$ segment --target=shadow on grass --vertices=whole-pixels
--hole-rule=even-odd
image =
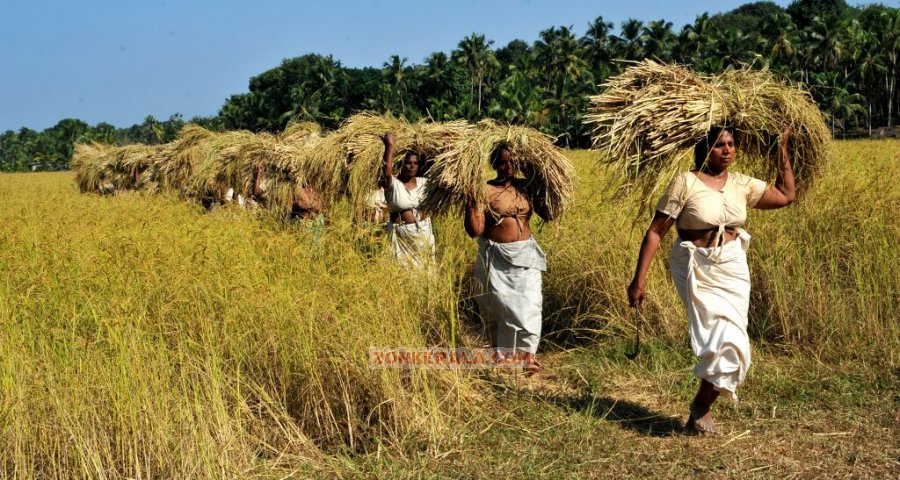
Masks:
[[[572,412],[577,412],[617,424],[622,428],[634,431],[645,436],[658,437],[666,437],[685,434],[682,419],[651,410],[637,403],[601,395],[593,395],[586,392],[570,395],[540,391],[528,391],[518,390],[529,399],[548,404]],[[519,389],[515,385],[504,381],[498,381],[496,376],[486,374],[482,376],[498,395],[503,396],[507,395]]]
[[[607,421],[619,424],[622,428],[632,430],[643,435],[655,437],[666,437],[683,433],[683,425],[681,419],[656,412],[636,403],[604,396],[583,394],[578,396],[545,395],[537,394],[536,398],[551,404],[574,411],[594,416]]]

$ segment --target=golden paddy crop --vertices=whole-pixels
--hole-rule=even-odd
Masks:
[[[466,299],[467,273],[476,249],[456,216],[435,219],[439,268],[433,279],[410,277],[393,265],[384,238],[354,227],[349,202],[337,203],[323,232],[308,229],[306,223],[281,224],[223,209],[209,213],[176,195],[127,192],[111,197],[79,194],[71,173],[0,174],[0,345],[0,476],[17,478],[318,476],[360,455],[428,462],[444,458],[429,450],[460,436],[478,439],[481,431],[466,433],[470,418],[490,412],[498,429],[523,412],[517,391],[499,390],[478,371],[368,369],[369,347],[482,346],[491,328],[472,318]],[[754,277],[750,329],[755,346],[768,345],[831,364],[854,359],[881,373],[896,370],[900,348],[900,285],[897,212],[900,207],[900,141],[858,141],[831,144],[833,158],[800,202],[776,212],[752,211],[747,229],[753,236],[748,260]],[[556,224],[535,223],[534,232],[549,258],[544,280],[545,332],[542,355],[566,345],[591,349],[621,341],[632,329],[624,295],[645,224],[633,224],[638,196],[615,200],[599,195],[608,177],[589,152],[567,152],[580,178],[565,214]],[[650,272],[645,312],[649,338],[684,350],[684,316],[661,254]],[[627,436],[623,441],[655,459],[669,439]],[[555,432],[550,425],[532,428],[543,436]],[[440,455],[470,455],[472,446]]]

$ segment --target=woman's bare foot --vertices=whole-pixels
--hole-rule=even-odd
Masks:
[[[525,353],[524,366],[524,371],[527,376],[531,376],[541,371],[541,367],[535,358],[535,354],[531,353]]]
[[[696,405],[692,405],[690,415],[685,427],[689,432],[702,435],[718,435],[719,431],[714,421],[711,411],[707,408],[705,412]]]
[[[690,406],[690,415],[685,427],[690,432],[698,434],[711,435],[717,435],[719,431],[714,421],[711,411],[711,406],[719,395],[719,393],[712,384],[705,380],[701,380],[698,392]]]

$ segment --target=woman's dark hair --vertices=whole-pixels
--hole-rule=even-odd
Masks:
[[[411,150],[407,150],[404,155],[404,161],[408,160],[410,157],[415,156],[420,162],[421,164],[421,156],[418,152]]]
[[[735,129],[731,126],[714,126],[707,132],[706,136],[697,143],[694,148],[694,162],[696,170],[700,170],[706,161],[709,153],[710,148],[714,145],[723,131],[729,132],[733,137],[737,144],[738,137]]]
[[[506,143],[502,143],[497,145],[491,153],[489,159],[490,167],[495,168],[500,159],[501,154],[503,150],[509,151],[511,152],[509,147]]]

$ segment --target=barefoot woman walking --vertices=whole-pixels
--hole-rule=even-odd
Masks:
[[[533,212],[548,221],[550,214],[542,197],[536,196],[533,205],[525,189],[526,180],[516,178],[516,165],[508,146],[498,145],[490,155],[490,163],[498,175],[488,182],[488,205],[478,205],[472,202],[467,206],[464,223],[466,231],[470,237],[477,237],[479,246],[475,276],[485,293],[476,297],[482,316],[497,322],[496,344],[499,356],[503,356],[505,351],[517,357],[521,356],[526,374],[533,374],[541,370],[535,356],[539,343],[542,325],[542,272],[546,270],[545,255],[532,235],[529,221]]]
[[[645,294],[645,281],[651,261],[666,233],[675,223],[678,234],[670,253],[671,275],[687,312],[692,349],[700,360],[693,370],[700,381],[699,390],[691,405],[687,428],[698,433],[718,433],[711,411],[711,406],[721,391],[736,399],[736,387],[743,382],[751,360],[747,323],[750,289],[750,275],[745,256],[751,236],[741,228],[746,219],[746,208],[774,209],[786,206],[795,199],[794,177],[788,147],[791,131],[787,128],[780,137],[781,162],[775,184],[771,186],[760,180],[728,170],[736,156],[735,132],[729,128],[718,127],[711,130],[694,148],[695,170],[681,173],[668,186],[659,202],[653,219],[642,241],[634,277],[628,289],[629,304],[634,307],[640,304]]]

